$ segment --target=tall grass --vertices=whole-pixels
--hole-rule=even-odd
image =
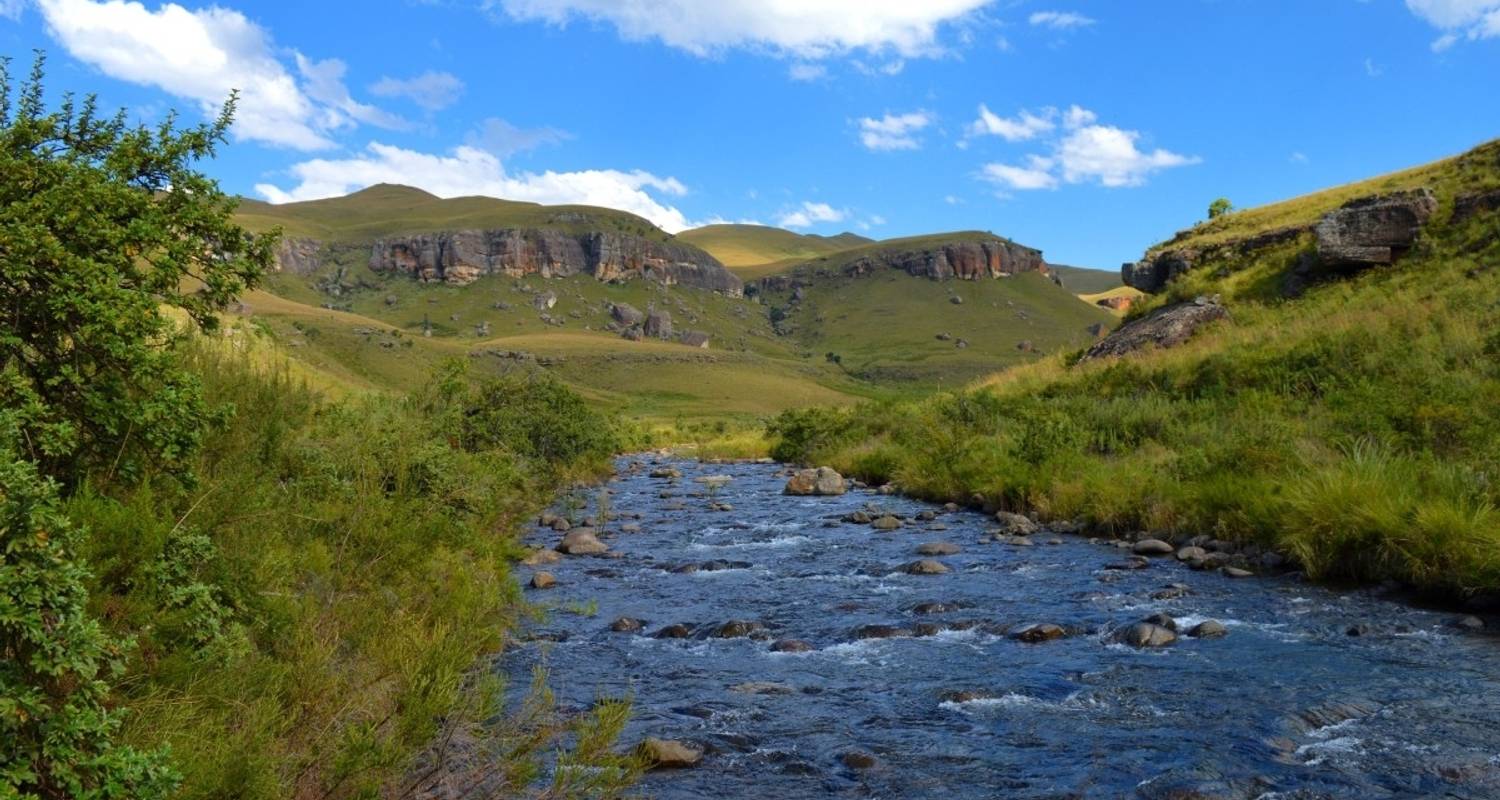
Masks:
[[[281,371],[252,368],[238,357],[204,345],[190,355],[212,398],[230,412],[202,449],[197,485],[188,491],[117,486],[101,475],[68,502],[67,513],[91,532],[86,559],[94,568],[94,610],[111,628],[134,635],[137,644],[120,701],[131,710],[125,733],[134,743],[170,745],[175,767],[184,774],[183,798],[372,797],[398,789],[420,751],[446,730],[494,716],[471,673],[481,656],[501,650],[526,609],[508,566],[518,552],[515,528],[563,484],[601,471],[615,447],[608,424],[554,384],[474,385],[453,369],[410,398],[372,397],[327,404]],[[587,725],[551,723],[547,730],[588,743],[619,729],[611,717]],[[519,764],[557,746],[549,739],[507,754]],[[587,762],[603,753],[593,744],[564,750]]]

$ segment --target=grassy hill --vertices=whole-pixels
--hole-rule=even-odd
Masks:
[[[755,279],[821,256],[870,243],[874,240],[848,232],[826,237],[810,234],[800,234],[774,227],[743,224],[719,224],[706,226],[682,232],[677,238],[697,246],[715,256],[727,267],[746,280]]]
[[[1158,247],[1202,247],[1314,221],[1347,200],[1393,189],[1430,187],[1440,204],[1414,249],[1395,265],[1315,285],[1295,299],[1281,294],[1281,279],[1312,246],[1311,234],[1251,253],[1222,247],[1131,314],[1204,293],[1219,293],[1232,316],[1179,347],[1077,364],[1068,353],[995,375],[980,386],[914,403],[793,413],[778,423],[780,456],[831,464],[870,480],[893,480],[920,496],[964,501],[979,492],[991,506],[1035,512],[1052,519],[1079,519],[1101,531],[1217,536],[1281,552],[1314,577],[1330,580],[1395,580],[1455,598],[1500,590],[1500,416],[1500,213],[1492,210],[1454,221],[1457,198],[1500,187],[1500,141],[1455,158],[1228,216],[1190,229]]]
[[[546,227],[570,231],[605,230],[629,233],[663,241],[673,238],[644,218],[622,211],[593,206],[573,205],[550,206],[485,197],[439,198],[419,189],[399,185],[379,184],[342,197],[278,205],[243,198],[237,217],[247,229],[260,232],[279,225],[288,237],[304,237],[333,242],[362,242],[393,234],[473,228]]]
[[[1077,295],[1096,295],[1108,292],[1123,285],[1119,270],[1103,270],[1048,263],[1049,271],[1057,274],[1062,278],[1064,286]]]

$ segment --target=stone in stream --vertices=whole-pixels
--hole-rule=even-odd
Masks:
[[[664,768],[668,769],[696,767],[702,759],[703,750],[697,746],[674,740],[666,740],[648,736],[637,748],[638,753],[652,769]]]
[[[560,518],[559,515],[549,511],[544,511],[539,515],[538,522],[539,526],[544,527],[550,527]]]
[[[783,639],[775,642],[770,646],[770,650],[774,652],[793,653],[809,652],[816,649],[811,643],[803,640],[793,639]]]
[[[929,522],[936,519],[936,512],[929,509],[919,512],[916,516],[916,520]]]
[[[682,472],[676,468],[668,467],[654,469],[650,472],[648,477],[659,479],[677,479],[682,477]]]
[[[543,571],[538,571],[531,577],[530,586],[534,589],[543,590],[553,588],[557,583],[555,576],[549,572]]]
[[[1167,614],[1158,612],[1144,619],[1143,622],[1165,628],[1174,632],[1178,630],[1177,622],[1174,618]]]
[[[569,530],[555,550],[570,555],[592,555],[601,554],[609,550],[608,546],[599,541],[593,529],[583,528]]]
[[[558,563],[561,559],[561,554],[555,550],[550,550],[541,549],[532,552],[522,559],[521,563],[528,566],[537,566]]]
[[[862,510],[857,510],[844,517],[845,521],[855,524],[869,524],[872,520],[871,515]]]
[[[785,485],[784,494],[796,496],[829,496],[845,494],[846,488],[843,477],[830,467],[823,466],[815,469],[801,469],[794,473]]]
[[[1454,626],[1461,629],[1471,631],[1480,631],[1485,628],[1485,624],[1483,620],[1476,616],[1468,615],[1454,621]]]
[[[1176,550],[1175,557],[1178,561],[1187,562],[1195,560],[1200,560],[1207,557],[1208,553],[1204,548],[1196,546],[1188,545]]]
[[[1146,622],[1138,622],[1126,628],[1115,636],[1117,641],[1137,648],[1162,647],[1172,643],[1177,639],[1176,635],[1172,630]]]
[[[840,762],[846,767],[855,770],[865,770],[874,768],[879,763],[874,755],[861,751],[849,751],[844,753],[840,757]]]
[[[1232,578],[1244,578],[1254,576],[1253,572],[1242,568],[1231,566],[1224,566],[1220,571],[1226,576]]]
[[[619,617],[611,623],[609,629],[613,632],[638,632],[644,629],[644,621],[639,619],[628,617]]]
[[[942,614],[960,610],[969,606],[969,604],[954,602],[925,602],[912,607],[911,612],[918,615],[927,615]]]
[[[1052,623],[1038,623],[1028,625],[1011,633],[1010,637],[1018,641],[1029,643],[1038,643],[1062,638],[1066,635],[1066,631],[1062,626]]]
[[[720,625],[713,633],[714,638],[735,638],[750,637],[765,632],[765,627],[762,623],[754,621],[738,620],[731,620]]]
[[[652,634],[653,638],[662,639],[685,639],[691,637],[691,629],[687,624],[678,623],[665,626]]]
[[[950,502],[943,505],[943,510],[947,513],[957,513],[960,509],[957,503]]]
[[[917,547],[915,552],[919,555],[928,556],[945,556],[958,554],[961,550],[959,546],[948,542],[940,542],[930,542],[922,544]]]
[[[1165,600],[1176,599],[1189,595],[1190,591],[1188,585],[1175,583],[1168,585],[1162,589],[1152,594],[1151,598],[1157,600]]]
[[[1104,566],[1105,570],[1126,570],[1124,571],[1145,569],[1150,566],[1149,562],[1145,557],[1137,556],[1133,556],[1125,561],[1117,562],[1113,562]]]
[[[911,563],[905,566],[903,570],[906,574],[919,575],[936,575],[945,574],[950,571],[948,567],[937,561],[930,559],[923,559]]]
[[[640,533],[642,530],[642,526],[638,523],[627,523],[620,526],[621,533],[630,534]]]
[[[870,624],[858,627],[853,632],[854,638],[859,640],[893,638],[905,638],[913,636],[913,630],[892,625]]]
[[[1219,621],[1210,619],[1199,623],[1191,628],[1187,633],[1188,636],[1195,638],[1219,638],[1227,635],[1229,631],[1227,627]]]
[[[873,528],[884,531],[899,529],[903,524],[901,520],[891,515],[884,515],[874,520],[870,523]]]
[[[995,512],[995,518],[1000,526],[999,533],[1012,536],[1028,536],[1037,532],[1040,528],[1034,521],[1022,515],[1003,511]]]
[[[549,525],[553,530],[561,532],[569,530],[572,526],[571,522],[565,518],[561,517],[554,517]]]
[[[1171,555],[1176,551],[1171,544],[1159,539],[1150,538],[1138,541],[1130,548],[1135,555],[1157,556]]]
[[[998,696],[993,692],[982,690],[949,690],[943,692],[939,698],[940,702],[960,704],[974,701],[994,699]]]
[[[997,543],[1015,547],[1030,547],[1034,546],[1034,541],[1028,537],[1017,535],[1009,535],[1001,533],[997,533],[994,537],[994,541]]]

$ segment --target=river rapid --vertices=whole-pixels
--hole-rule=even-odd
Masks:
[[[539,569],[556,576],[556,587],[528,591],[529,600],[554,609],[500,664],[519,688],[535,665],[544,663],[563,707],[585,708],[601,697],[630,697],[635,711],[624,740],[661,737],[701,746],[705,756],[696,768],[651,771],[640,791],[657,798],[941,797],[946,798],[1500,798],[1500,637],[1456,628],[1454,613],[1415,609],[1372,590],[1340,593],[1287,576],[1240,578],[1189,569],[1168,554],[1137,569],[1114,543],[1041,531],[1025,546],[994,542],[995,518],[859,489],[836,497],[785,497],[786,471],[774,464],[715,465],[648,457],[620,459],[600,537],[610,552],[519,569],[523,581]],[[1179,637],[1167,646],[1138,648],[1117,641],[1117,632],[1156,613],[1172,617]],[[902,518],[903,526],[886,532],[845,518],[863,509]],[[1062,637],[1028,643],[1018,633],[1037,623],[1056,624]],[[527,543],[551,550],[563,534],[538,525]],[[1196,638],[1186,632],[1208,619],[1222,623],[1228,635]],[[924,557],[945,565],[946,574],[910,574],[905,568]],[[958,547],[952,555],[920,556],[918,546],[941,541]],[[696,480],[727,475],[721,489]]]

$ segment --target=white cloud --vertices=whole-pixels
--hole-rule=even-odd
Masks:
[[[822,79],[827,76],[827,68],[820,64],[804,62],[798,62],[792,64],[788,69],[788,75],[792,80],[808,82]]]
[[[760,48],[804,58],[822,58],[855,50],[892,51],[907,57],[932,55],[942,51],[936,40],[940,26],[958,21],[992,0],[743,0],[486,0],[485,7],[498,10],[512,19],[564,25],[576,19],[610,23],[626,40],[654,39],[701,56],[732,48]]]
[[[1413,13],[1444,33],[1430,45],[1435,52],[1442,52],[1455,44],[1462,38],[1474,40],[1500,37],[1500,0],[1406,0],[1406,6]]]
[[[1052,189],[1058,187],[1058,179],[1050,172],[1051,164],[1045,159],[1033,155],[1031,166],[1023,167],[994,163],[984,165],[981,170],[981,178],[1004,188],[1018,190],[1031,190]]]
[[[1096,182],[1107,187],[1137,186],[1143,184],[1147,176],[1162,169],[1198,163],[1199,159],[1157,149],[1147,153],[1136,148],[1140,133],[1110,126],[1088,125],[1070,133],[1058,146],[1055,157],[1063,178],[1068,183]]]
[[[594,170],[509,174],[494,154],[473,146],[459,146],[446,155],[424,153],[372,141],[361,154],[345,159],[313,159],[293,165],[289,172],[299,183],[288,190],[269,183],[258,184],[255,190],[274,204],[339,196],[379,183],[396,183],[418,187],[441,197],[480,195],[547,204],[582,204],[608,207],[634,213],[673,233],[692,227],[682,212],[652,195],[683,196],[688,189],[675,178],[658,176],[642,171]]]
[[[1304,164],[1309,162],[1309,159],[1307,155],[1300,151],[1295,151],[1290,155],[1289,160],[1293,163]]]
[[[1364,61],[1364,69],[1367,76],[1371,78],[1380,78],[1384,73],[1383,68],[1374,62],[1373,58],[1366,58]]]
[[[996,135],[1010,142],[1025,141],[1051,131],[1055,128],[1054,120],[1057,115],[1056,109],[1050,108],[1043,109],[1039,115],[1023,109],[1016,118],[1005,118],[993,113],[986,105],[981,104],[978,111],[979,116],[968,128],[969,136]]]
[[[492,117],[483,121],[477,129],[469,133],[465,138],[466,144],[483,149],[500,158],[504,159],[516,153],[528,151],[544,145],[554,145],[573,138],[571,133],[550,127],[534,128],[520,128],[499,117]]]
[[[1065,30],[1090,26],[1096,24],[1096,20],[1075,12],[1039,11],[1031,14],[1028,18],[1029,25],[1060,30]]]
[[[437,111],[452,105],[464,91],[465,83],[450,73],[429,70],[411,78],[399,79],[385,76],[368,88],[371,93],[380,97],[405,97],[427,111]]]
[[[805,201],[795,209],[782,213],[777,220],[778,225],[785,228],[806,228],[818,223],[840,222],[846,219],[848,215],[846,211],[834,208],[826,203],[816,203]]]
[[[359,121],[396,128],[401,120],[350,98],[342,83],[344,64],[335,60],[313,62],[298,56],[302,85],[279,58],[267,32],[237,11],[219,7],[191,10],[169,2],[152,11],[140,3],[121,0],[38,0],[37,5],[49,32],[72,56],[112,77],[140,85],[153,86],[197,104],[204,114],[213,115],[234,89],[241,91],[233,133],[242,138],[306,151],[334,146],[326,134]]]
[[[22,11],[26,4],[26,0],[0,0],[0,18],[5,18],[14,21],[19,21]]]
[[[859,122],[861,143],[868,149],[874,151],[912,150],[920,148],[921,144],[916,134],[932,123],[932,116],[923,110],[897,115],[887,113],[881,118],[861,118]]]
[[[1019,190],[1055,189],[1062,184],[1096,183],[1108,187],[1141,186],[1151,174],[1164,169],[1198,163],[1199,158],[1177,154],[1160,148],[1146,152],[1137,146],[1141,133],[1097,123],[1097,114],[1076,105],[1061,113],[1063,131],[1049,141],[1050,153],[1046,155],[1030,154],[1023,165],[988,163],[981,168],[980,178],[1006,189]],[[1053,131],[1053,126],[1034,126],[1011,133],[1031,135],[1010,137],[1013,142]],[[1032,118],[1051,120],[1058,113],[1049,108],[1043,117]]]

